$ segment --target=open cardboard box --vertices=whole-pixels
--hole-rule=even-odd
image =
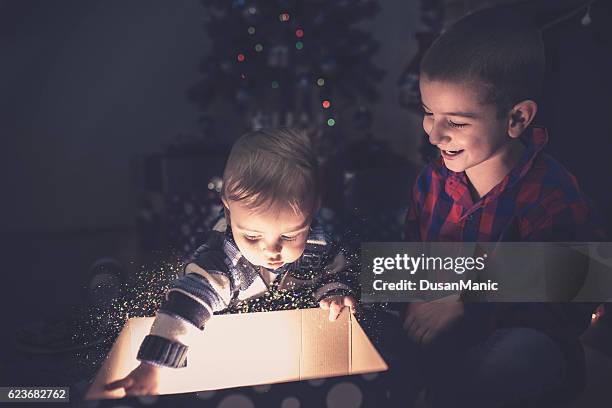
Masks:
[[[187,367],[178,369],[162,368],[160,375],[159,394],[184,393],[346,375],[385,371],[388,367],[354,317],[345,309],[334,323],[328,320],[329,311],[310,309],[213,316],[208,322],[199,342],[188,350]],[[136,356],[141,342],[149,332],[154,318],[131,318],[122,330],[87,393],[85,399],[123,398],[125,394],[123,389],[108,391],[103,388],[105,384],[124,377],[139,365]]]

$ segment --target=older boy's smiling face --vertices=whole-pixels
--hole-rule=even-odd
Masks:
[[[487,170],[488,165],[496,161],[503,161],[508,153],[510,138],[507,132],[508,121],[506,117],[498,118],[496,106],[491,103],[487,104],[483,103],[483,97],[484,87],[471,83],[457,83],[433,80],[422,77],[420,83],[420,88],[424,112],[423,127],[429,138],[430,143],[439,148],[447,168],[456,172],[466,171],[470,179],[474,173]]]
[[[301,256],[304,250],[310,227],[310,221],[305,215],[296,213],[289,206],[282,208],[273,208],[256,211],[250,209],[240,202],[228,200],[225,204],[229,211],[232,231],[234,239],[241,253],[250,263],[270,269],[277,269],[285,264],[293,262]]]

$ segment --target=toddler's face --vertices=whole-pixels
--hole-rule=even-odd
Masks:
[[[479,165],[491,160],[502,158],[509,146],[508,125],[508,117],[498,118],[496,105],[490,103],[484,105],[481,88],[475,85],[432,80],[422,77],[420,83],[420,88],[424,112],[423,127],[429,138],[430,143],[439,148],[446,167],[455,172],[462,172],[467,170],[478,171]]]
[[[310,219],[301,214],[297,214],[288,206],[280,210],[272,208],[266,210],[254,211],[239,202],[233,201],[228,201],[224,204],[229,209],[231,226],[234,239],[241,253],[250,263],[270,269],[276,269],[299,258],[304,250],[310,227]]]

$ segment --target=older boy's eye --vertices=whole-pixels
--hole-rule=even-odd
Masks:
[[[456,128],[462,128],[468,125],[465,123],[457,123],[449,120],[448,122],[449,126]]]
[[[256,241],[261,237],[254,235],[244,235],[245,238],[250,241]]]

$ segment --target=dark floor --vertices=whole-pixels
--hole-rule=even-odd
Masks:
[[[72,384],[88,375],[92,370],[88,362],[94,355],[67,353],[43,355],[19,351],[15,346],[14,341],[17,331],[29,325],[67,318],[78,309],[86,308],[88,304],[86,288],[90,267],[94,261],[103,257],[113,257],[129,268],[139,261],[138,249],[135,231],[125,229],[112,231],[53,234],[40,234],[18,235],[5,240],[2,273],[4,277],[3,294],[1,298],[5,329],[0,337],[1,384],[6,385],[33,385]]]
[[[112,339],[83,351],[43,354],[21,351],[14,344],[15,333],[22,328],[35,322],[48,322],[54,319],[63,319],[74,313],[75,309],[87,306],[88,300],[84,287],[88,281],[89,268],[94,261],[103,257],[112,257],[124,265],[127,273],[132,273],[141,266],[147,257],[140,252],[137,231],[127,229],[112,231],[20,236],[14,237],[3,245],[5,251],[3,273],[5,281],[1,298],[5,328],[0,339],[0,385],[45,385],[70,386],[72,399],[75,406],[156,406],[175,405],[180,398],[156,397],[108,402],[102,404],[78,402],[111,346]],[[612,407],[612,358],[591,348],[587,348],[588,376],[587,389],[571,407]],[[202,406],[207,396],[190,396],[181,400],[189,406]],[[215,400],[231,398],[231,392],[219,393]],[[284,408],[296,407],[291,399]],[[285,386],[286,392],[293,392],[291,386]]]

